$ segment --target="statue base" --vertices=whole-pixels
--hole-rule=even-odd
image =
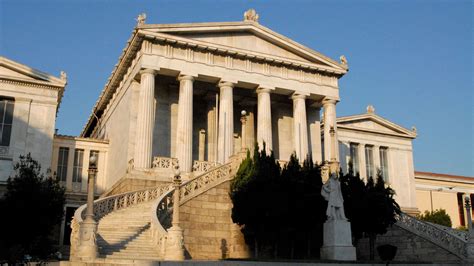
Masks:
[[[164,258],[165,260],[176,261],[183,261],[185,257],[184,256],[184,248],[183,229],[182,229],[178,226],[172,226],[172,227],[168,229],[168,236],[166,242],[165,256]]]
[[[324,225],[323,245],[320,250],[321,259],[328,260],[351,261],[356,261],[356,248],[352,244],[352,238],[350,224],[348,221],[340,220],[328,220]]]

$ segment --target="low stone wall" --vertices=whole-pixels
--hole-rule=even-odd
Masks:
[[[455,255],[425,239],[414,234],[398,226],[394,225],[388,231],[385,235],[378,235],[375,244],[375,259],[379,260],[378,254],[376,248],[378,245],[389,244],[398,247],[397,254],[394,261],[417,262],[455,263],[460,263],[461,259]],[[369,238],[365,238],[360,240],[357,246],[357,260],[368,260],[370,252],[369,245]]]
[[[202,260],[212,260],[228,258],[247,258],[249,257],[243,236],[238,225],[233,223],[231,217],[232,202],[229,196],[230,186],[229,181],[215,187],[192,199],[180,207],[180,220],[181,226],[184,230],[184,239],[187,259]]]

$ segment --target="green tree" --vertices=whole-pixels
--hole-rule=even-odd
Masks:
[[[233,221],[243,226],[243,232],[247,242],[254,250],[255,256],[268,256],[290,258],[312,256],[311,250],[321,247],[322,237],[322,225],[325,219],[325,212],[327,205],[320,193],[322,182],[319,165],[315,165],[310,159],[305,160],[302,165],[294,153],[281,171],[272,153],[268,156],[263,148],[261,152],[255,146],[253,158],[248,153],[246,158],[241,164],[234,179],[231,184],[230,196],[233,202],[232,216]],[[316,254],[319,255],[319,248]]]
[[[429,211],[425,211],[424,214],[420,214],[417,218],[421,220],[441,225],[445,226],[450,227],[452,226],[452,222],[450,217],[446,212],[446,210],[442,209],[437,209],[431,212]]]
[[[248,154],[246,159],[241,164],[235,178],[231,184],[230,196],[233,202],[234,206],[232,210],[232,218],[235,223],[243,226],[243,231],[246,241],[249,245],[254,247],[255,255],[258,257],[259,247],[274,242],[279,223],[275,222],[275,218],[280,216],[281,210],[272,204],[278,199],[278,191],[277,186],[280,175],[280,166],[276,161],[272,151],[269,156],[265,150],[265,142],[261,151],[255,145],[253,160]]]
[[[396,221],[396,216],[401,213],[400,207],[394,199],[395,191],[385,184],[381,171],[379,170],[377,174],[377,178],[376,183],[372,177],[369,177],[366,183],[360,178],[358,174],[354,175],[351,162],[348,173],[340,176],[341,184],[341,188],[343,195],[346,214],[351,223],[351,227],[354,239],[356,243],[361,238],[365,235],[369,237],[370,246],[370,259],[374,259],[375,240],[377,235],[385,234],[389,226],[393,225]]]
[[[53,229],[61,220],[63,216],[63,209],[65,201],[64,189],[60,186],[59,182],[50,177],[46,177],[41,172],[41,165],[29,155],[21,156],[19,162],[14,165],[15,175],[7,180],[7,190],[4,196],[0,201],[0,212],[3,216],[0,220],[0,258],[12,262],[19,261],[27,254],[33,257],[41,258],[46,258],[52,251],[52,243],[49,237]]]

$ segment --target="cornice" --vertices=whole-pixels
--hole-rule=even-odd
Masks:
[[[86,138],[74,136],[66,135],[54,135],[54,139],[61,140],[68,140],[79,141],[96,143],[105,144],[109,144],[109,142],[110,141],[106,140],[91,138]]]
[[[415,137],[410,135],[399,133],[395,133],[377,130],[374,130],[365,128],[353,127],[337,124],[337,129],[343,129],[353,131],[357,131],[362,132],[371,133],[379,135],[386,135],[399,137],[406,138],[414,139]],[[325,126],[324,125],[323,121],[321,124],[321,127]]]
[[[52,84],[49,82],[40,81],[32,80],[27,80],[19,78],[8,76],[0,75],[0,82],[9,84],[26,86],[31,87],[44,89],[48,89],[58,91],[62,91],[65,85],[56,84]]]

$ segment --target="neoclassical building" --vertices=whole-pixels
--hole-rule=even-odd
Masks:
[[[0,182],[12,174],[12,164],[20,154],[30,152],[62,182],[68,192],[65,219],[59,231],[59,245],[71,245],[71,261],[102,260],[112,262],[127,259],[142,260],[181,259],[183,248],[187,259],[218,259],[226,257],[240,258],[249,256],[240,228],[232,222],[230,215],[232,204],[228,196],[229,186],[247,149],[253,149],[255,142],[262,149],[273,152],[282,165],[295,153],[299,159],[311,157],[313,161],[327,165],[330,170],[348,171],[349,162],[364,179],[375,175],[379,168],[387,183],[397,191],[396,199],[405,213],[414,214],[425,209],[425,193],[417,191],[428,186],[415,179],[412,142],[416,137],[416,129],[407,129],[377,115],[372,105],[363,114],[336,118],[336,105],[340,102],[338,80],[349,71],[345,56],[336,61],[279,34],[260,24],[255,10],[245,12],[243,21],[225,22],[169,24],[146,24],[144,13],[138,17],[137,23],[80,136],[66,136],[55,134],[55,118],[66,84],[66,75],[57,78],[4,58],[0,58],[0,109],[8,111],[1,113]],[[95,184],[94,219],[98,223],[96,231],[91,232],[81,227],[87,217],[86,206],[89,160],[93,156],[97,157],[97,174]],[[416,234],[415,218],[402,218],[404,230]],[[465,255],[456,251],[456,246],[442,249],[458,259]],[[463,190],[465,194],[474,194],[472,183]],[[97,239],[91,247],[85,239]],[[181,180],[173,179],[179,173]],[[95,248],[97,255],[89,254]],[[465,243],[451,241],[457,245]]]

